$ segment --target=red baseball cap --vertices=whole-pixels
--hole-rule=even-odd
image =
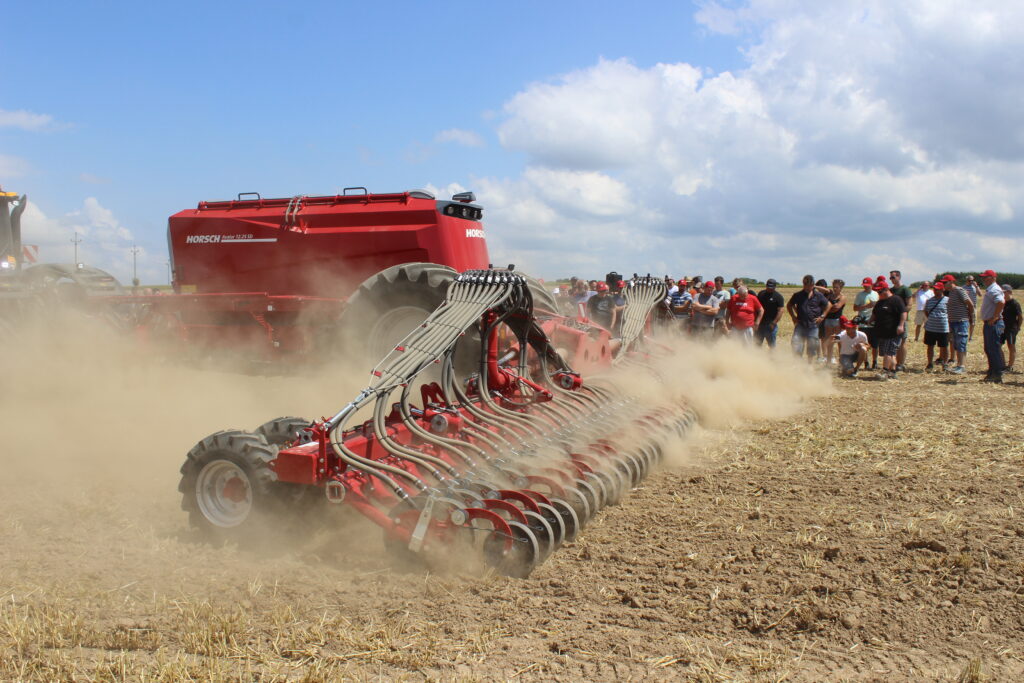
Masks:
[[[600,292],[603,291],[608,291],[609,288],[606,282],[598,282],[596,286],[596,291]]]
[[[889,284],[883,279],[878,280],[873,286],[874,291],[880,291],[887,290],[890,288]]]
[[[844,316],[841,316],[839,320],[842,327],[847,328],[851,328],[858,326],[856,324],[849,320]]]
[[[872,285],[873,283],[872,279],[869,277],[865,277],[862,281],[862,285]]]
[[[981,277],[989,277],[996,278],[998,274],[994,271],[990,269],[988,269],[980,274]]]
[[[939,281],[934,283],[933,288],[934,290],[943,291],[945,288],[942,281]]]
[[[714,288],[716,284],[712,281],[706,281],[704,284],[704,288],[710,287]]]
[[[952,275],[951,274],[947,274],[942,277],[942,281],[945,282],[955,282],[956,278]]]

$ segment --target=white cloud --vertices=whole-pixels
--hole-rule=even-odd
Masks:
[[[696,16],[707,30],[737,36],[749,62],[745,69],[717,74],[684,62],[641,68],[627,60],[605,61],[525,88],[507,101],[497,132],[503,147],[526,154],[527,164],[519,178],[478,180],[493,246],[526,255],[534,268],[547,277],[586,267],[633,272],[664,262],[673,275],[695,271],[794,279],[807,272],[854,281],[867,269],[883,271],[898,266],[913,280],[949,267],[1021,269],[1020,221],[1024,208],[1024,128],[1019,123],[1020,102],[1024,102],[1024,4],[1000,2],[864,1],[750,0],[745,2],[705,3]]]
[[[31,170],[31,165],[25,160],[21,158],[9,155],[0,154],[0,182],[10,178],[19,178],[28,174]]]
[[[22,239],[24,244],[39,245],[39,262],[70,263],[74,261],[75,247],[71,240],[77,235],[80,240],[78,247],[78,261],[109,271],[125,285],[129,282],[131,275],[133,233],[120,223],[114,214],[94,197],[85,198],[81,208],[57,217],[48,216],[42,209],[30,200],[22,217]],[[145,282],[165,282],[166,276],[162,261],[165,257],[157,251],[152,252],[139,244],[138,262],[140,278]]]
[[[36,131],[48,129],[54,125],[54,119],[51,115],[45,114],[39,114],[23,110],[12,111],[0,110],[0,128],[17,128],[28,131]]]
[[[435,136],[434,142],[439,144],[452,143],[468,147],[483,147],[485,144],[483,139],[477,132],[462,129],[452,128],[440,132]]]

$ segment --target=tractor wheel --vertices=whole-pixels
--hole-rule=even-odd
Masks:
[[[276,448],[268,444],[262,436],[240,430],[225,430],[208,436],[191,449],[181,469],[182,478],[178,489],[183,494],[182,508],[188,512],[191,525],[210,539],[216,541],[234,541],[245,545],[258,546],[272,540],[267,533],[276,530],[282,508],[275,474],[268,465],[276,456]]]
[[[546,287],[538,280],[530,276],[523,273],[518,273],[524,276],[532,295],[535,308],[543,309],[555,313],[559,313],[559,307],[554,297]]]
[[[370,362],[375,362],[386,355],[406,336],[443,302],[449,285],[457,273],[454,269],[442,265],[427,263],[407,263],[388,268],[372,276],[362,283],[351,297],[341,319],[343,342],[342,350],[348,355],[353,351],[364,354]]]

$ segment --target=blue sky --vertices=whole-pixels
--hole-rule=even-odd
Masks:
[[[350,184],[385,192],[426,186],[442,192],[473,188],[483,203],[492,256],[498,262],[514,261],[542,276],[642,271],[797,278],[805,271],[852,279],[897,267],[922,278],[930,268],[1008,268],[1022,256],[1019,225],[1024,138],[1016,121],[1021,101],[1020,13],[1011,2],[929,3],[835,2],[740,0],[727,3],[637,3],[628,10],[611,2],[515,3],[24,3],[0,46],[5,81],[0,96],[0,185],[30,196],[25,241],[41,243],[45,260],[70,260],[70,236],[82,232],[84,258],[127,280],[130,243],[141,244],[143,280],[164,276],[166,216],[200,201],[252,190],[275,196],[330,193]],[[966,233],[969,249],[946,248]]]

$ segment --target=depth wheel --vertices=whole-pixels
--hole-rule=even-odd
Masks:
[[[262,436],[238,430],[226,430],[208,436],[190,450],[182,467],[179,490],[182,494],[182,508],[188,512],[191,525],[213,541],[233,541],[250,545],[260,545],[268,540],[268,532],[275,528],[281,508],[276,487],[276,475],[269,466],[276,456],[276,448],[268,444]]]

